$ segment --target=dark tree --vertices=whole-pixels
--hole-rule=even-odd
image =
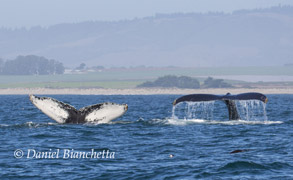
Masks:
[[[0,73],[1,75],[4,64],[4,61],[1,57],[0,60]]]
[[[54,60],[49,60],[43,57],[41,57],[33,55],[29,55],[27,56],[18,56],[16,59],[7,61],[4,64],[2,70],[2,74],[9,75],[39,75],[58,74],[63,74],[65,69],[62,63],[59,62]]]
[[[203,86],[201,87],[206,88],[222,88],[233,87],[233,86],[223,81],[225,80],[221,79],[213,79],[212,77],[208,77],[204,82]]]
[[[55,61],[54,60],[55,67],[54,65],[55,69],[55,73],[58,74],[63,74],[65,70],[65,69],[62,63]]]
[[[79,65],[80,66],[76,68],[77,70],[81,70],[85,69],[86,65],[85,63],[82,63]]]

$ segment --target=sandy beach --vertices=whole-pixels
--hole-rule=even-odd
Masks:
[[[81,95],[144,95],[167,94],[192,94],[196,93],[219,94],[226,94],[228,91],[232,94],[244,93],[249,92],[259,92],[265,94],[293,94],[293,87],[288,88],[233,88],[226,89],[228,88],[206,89],[179,89],[175,88],[169,89],[159,89],[155,88],[145,89],[141,89],[137,88],[133,89],[60,89],[38,88],[16,88],[0,89],[0,95],[18,95],[35,94],[39,94],[39,95],[43,94],[50,95],[57,94],[74,95],[72,94]]]

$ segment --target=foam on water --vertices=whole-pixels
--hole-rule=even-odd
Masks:
[[[166,124],[175,125],[180,125],[197,124],[215,124],[232,125],[256,125],[261,124],[265,125],[276,124],[280,124],[284,122],[280,121],[260,121],[236,120],[227,120],[223,121],[215,120],[194,119],[177,119],[169,118],[171,119],[166,119],[165,122]]]

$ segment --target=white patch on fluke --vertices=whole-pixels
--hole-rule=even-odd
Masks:
[[[115,119],[121,116],[126,112],[128,108],[127,104],[104,103],[92,105],[79,109],[81,110],[76,110],[73,106],[48,97],[37,97],[33,95],[30,95],[31,102],[45,114],[51,118],[59,123],[88,123],[86,122],[93,123],[107,123],[114,119]]]
[[[123,104],[123,105],[111,103],[105,103],[98,109],[96,109],[91,112],[90,112],[85,116],[85,120],[86,122],[95,123],[108,123],[112,120],[117,118],[123,115],[127,110],[127,105]]]
[[[39,99],[41,98],[37,98],[33,95],[30,95],[30,98],[31,102],[45,114],[59,123],[65,123],[67,118],[69,117],[69,113],[61,107],[59,103],[50,98],[45,98]]]

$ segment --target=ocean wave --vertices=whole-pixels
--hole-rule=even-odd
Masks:
[[[46,123],[37,123],[30,121],[31,122],[27,122],[18,124],[0,124],[0,127],[7,127],[11,128],[9,127],[18,128],[32,128],[45,127],[53,125],[57,125],[59,123],[50,123],[52,122]]]
[[[250,161],[233,161],[235,162],[231,162],[226,164],[222,167],[217,170],[223,171],[221,170],[238,170],[238,169],[243,171],[244,169],[248,170],[246,169],[254,169],[252,170],[261,169],[270,169],[264,165],[260,164]]]
[[[102,122],[88,122],[82,125],[88,126],[92,126],[103,125],[107,124],[105,125],[110,124],[129,124],[134,122],[130,121],[112,121],[111,123],[111,121],[106,123],[104,122],[100,123]]]
[[[286,122],[289,124],[293,124],[293,120],[290,120]]]
[[[85,126],[109,125],[116,125],[121,124],[119,125],[128,124],[139,123],[139,124],[155,126],[153,125],[168,125],[183,126],[193,124],[211,124],[218,125],[216,124],[229,125],[266,125],[277,124],[281,124],[284,122],[280,121],[262,121],[240,120],[227,120],[223,121],[219,120],[215,120],[193,119],[182,119],[167,118],[163,119],[153,119],[149,120],[139,119],[136,121],[116,121],[105,123],[94,122],[82,124]],[[63,124],[49,122],[47,123],[37,123],[30,121],[31,122],[27,122],[18,124],[0,124],[0,128],[14,127],[15,128],[34,128],[45,127],[55,125],[65,125]]]
[[[226,164],[218,169],[220,171],[227,170],[231,171],[232,170],[246,170],[250,169],[257,170],[257,169],[262,170],[276,170],[286,168],[292,168],[292,166],[286,163],[281,162],[277,162],[262,164],[251,161],[235,161]]]

